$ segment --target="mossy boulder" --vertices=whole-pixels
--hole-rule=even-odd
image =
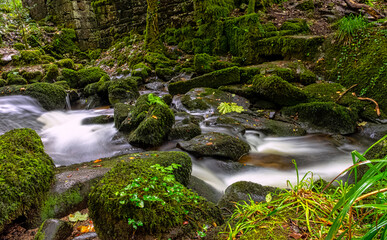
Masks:
[[[59,74],[59,70],[58,65],[54,64],[49,64],[45,66],[44,65],[45,70],[45,74],[42,81],[51,83],[54,82],[56,80]]]
[[[43,222],[41,226],[39,228],[34,238],[34,240],[45,240],[50,239],[57,240],[66,239],[66,238],[71,236],[73,229],[72,224],[69,222],[64,221],[56,219],[47,219],[47,220]]]
[[[216,71],[197,77],[191,79],[186,81],[180,81],[172,83],[168,87],[170,94],[174,95],[179,94],[183,94],[187,92],[191,89],[200,87],[217,88],[224,85],[228,85],[240,82],[240,72],[238,67],[231,67],[233,68],[228,68]]]
[[[295,106],[282,109],[282,113],[288,116],[292,116],[296,118],[300,123],[305,125],[305,127],[310,128],[309,131],[314,132],[318,131],[324,132],[342,134],[347,134],[354,133],[356,129],[356,122],[358,119],[357,113],[345,107],[332,102],[315,102],[311,103],[307,103],[301,104]]]
[[[69,85],[73,88],[83,88],[87,85],[91,83],[97,82],[104,76],[108,76],[105,71],[98,67],[92,67],[90,68],[86,68],[80,69],[77,73],[79,81],[78,83],[72,84],[72,82],[69,83]]]
[[[195,88],[186,93],[181,99],[183,106],[190,110],[202,110],[213,109],[214,112],[218,112],[217,107],[223,102],[230,102],[235,103],[239,106],[242,106],[246,111],[250,106],[250,102],[246,98],[227,92],[215,89],[209,88]]]
[[[80,50],[76,43],[77,38],[75,30],[70,28],[63,28],[58,32],[54,34],[53,40],[50,46],[45,50],[51,50],[52,53],[59,57],[63,57],[64,54],[70,54],[74,55],[79,54]]]
[[[0,232],[4,229],[5,225],[10,223],[17,218],[21,216],[28,216],[33,209],[39,208],[52,182],[54,174],[54,165],[52,160],[44,151],[44,147],[39,136],[36,132],[30,129],[15,129],[0,136],[0,189],[2,194],[0,196]]]
[[[7,85],[7,81],[3,79],[0,78],[0,87],[2,87],[6,85]]]
[[[169,68],[159,68],[159,67],[155,69],[156,74],[160,79],[164,81],[170,81],[174,74],[174,70],[173,70]]]
[[[143,79],[147,78],[151,72],[151,68],[146,65],[147,64],[141,63],[139,63],[135,65],[134,64],[132,72],[132,76],[139,77],[141,77]]]
[[[114,120],[113,116],[109,115],[100,115],[100,116],[84,118],[82,121],[82,125],[99,124],[105,124],[109,123],[114,122]]]
[[[71,59],[65,58],[67,59],[62,59],[58,61],[57,60],[57,65],[62,68],[75,69],[75,65],[73,60]]]
[[[196,54],[194,57],[194,70],[199,74],[207,73],[213,71],[212,67],[211,66],[211,62],[213,61],[213,57],[205,53],[201,53],[203,54]]]
[[[184,124],[183,122],[179,122],[174,124],[169,135],[169,139],[171,140],[174,139],[178,139],[189,140],[201,134],[201,130],[200,126],[194,123],[188,123]]]
[[[27,83],[33,83],[40,82],[42,80],[43,76],[42,72],[38,71],[23,71],[22,73],[21,71],[21,75],[29,82]]]
[[[157,102],[151,102],[148,93],[139,97],[133,109],[129,113],[126,119],[121,124],[119,130],[124,132],[129,142],[133,145],[143,147],[147,147],[160,145],[165,140],[166,140],[174,122],[174,115],[171,109],[164,103],[164,104]]]
[[[134,159],[130,161],[121,161],[95,186],[89,196],[89,211],[99,237],[103,239],[130,239],[134,236],[142,240],[148,237],[165,239],[172,238],[189,238],[205,223],[215,223],[219,224],[223,222],[219,211],[216,207],[185,187],[170,174],[174,169],[171,164],[181,164],[181,159],[189,159],[188,154],[175,152],[163,153],[170,156],[165,158],[168,164],[157,166],[159,154],[155,153],[149,153],[150,159]],[[188,225],[183,225],[184,220],[188,220]],[[173,193],[169,190],[172,186]]]
[[[116,128],[119,129],[122,122],[127,118],[129,113],[131,109],[131,105],[124,103],[116,103],[114,106],[114,123]]]
[[[69,86],[73,88],[77,88],[79,79],[77,72],[77,71],[70,69],[65,68],[61,70],[61,75],[66,82],[67,82]]]
[[[231,136],[223,133],[212,132],[197,136],[188,141],[179,142],[178,147],[199,157],[206,156],[217,157],[223,159],[231,160],[236,161],[243,155],[249,152],[250,148],[248,144],[236,137]]]
[[[307,23],[305,19],[294,19],[286,21],[281,25],[280,30],[290,30],[294,32],[292,33],[306,33],[310,31],[310,30]]]
[[[368,159],[382,159],[386,157],[387,155],[387,140],[382,140],[381,142],[377,144],[366,153],[365,157]]]
[[[7,74],[7,85],[21,85],[29,83],[27,81],[27,80],[20,75],[19,72],[11,72]]]
[[[112,80],[108,86],[108,96],[110,104],[114,105],[115,103],[122,102],[128,102],[136,100],[139,96],[138,88],[137,87],[139,78],[137,77],[126,77],[128,78],[124,78],[113,80]]]
[[[235,202],[240,203],[249,202],[251,198],[255,202],[265,202],[266,196],[268,193],[277,191],[274,187],[264,186],[256,183],[245,181],[239,181],[227,187],[225,193],[219,201],[217,205],[221,208],[225,208],[231,211],[235,210]]]
[[[18,85],[8,86],[0,88],[0,96],[17,95],[26,95],[36,99],[46,110],[53,110],[64,109],[66,102],[66,93],[63,87],[59,85],[46,83],[33,83],[35,84],[23,85]]]
[[[20,55],[14,55],[13,54],[12,59],[16,64],[23,65],[30,65],[37,64],[41,63],[41,60],[42,52],[38,50],[22,50],[21,52],[20,50]]]
[[[288,106],[295,105],[302,102],[306,102],[306,96],[304,92],[300,89],[292,85],[280,77],[276,75],[262,76],[264,75],[255,75],[253,82],[253,86],[255,90],[260,96],[281,106]]]

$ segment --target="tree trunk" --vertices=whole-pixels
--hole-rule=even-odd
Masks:
[[[159,38],[160,32],[159,34],[158,17],[158,0],[147,0],[147,10],[146,25],[145,46],[146,49],[153,52],[158,52],[162,49],[162,45],[160,42]]]
[[[376,19],[382,18],[385,17],[383,14],[379,12],[375,9],[365,4],[361,4],[356,2],[357,1],[351,0],[344,0],[348,6],[352,9],[354,9],[358,10],[362,9],[372,16]]]

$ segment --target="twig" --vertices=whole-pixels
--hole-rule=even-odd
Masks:
[[[378,117],[379,115],[380,117],[381,112],[380,114],[380,109],[378,103],[374,100],[370,98],[357,97],[355,93],[352,93],[352,95],[356,97],[360,100],[364,100],[373,102],[376,106],[375,105],[375,109]]]
[[[340,95],[335,102],[336,103],[350,90],[358,85],[359,84],[355,84],[353,85],[349,88],[346,90],[341,94]]]

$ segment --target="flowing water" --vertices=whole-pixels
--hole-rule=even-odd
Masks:
[[[250,152],[239,160],[244,164],[220,161],[209,157],[198,159],[192,156],[193,162],[193,175],[202,179],[220,191],[224,191],[228,185],[241,180],[256,182],[265,185],[286,187],[286,181],[289,180],[294,183],[297,177],[292,159],[296,160],[301,177],[309,171],[313,171],[315,179],[320,177],[329,180],[352,164],[350,152],[355,149],[362,152],[363,147],[355,141],[348,141],[344,144],[338,144],[328,135],[309,135],[301,137],[266,137],[262,133],[254,131],[247,131],[243,134],[234,129],[222,128],[205,123],[211,119],[211,111],[204,112],[190,112],[190,114],[208,117],[201,125],[202,133],[215,131],[237,136],[248,143],[251,148]],[[0,98],[0,134],[15,128],[27,127],[36,130],[41,137],[46,151],[53,159],[56,165],[69,165],[124,153],[137,152],[142,150],[134,148],[119,137],[113,123],[105,124],[94,124],[86,125],[82,124],[83,119],[103,115],[113,115],[113,109],[52,111],[48,112],[43,109],[36,100],[26,96],[9,96]],[[176,150],[176,141],[171,141],[158,149],[164,150]],[[179,101],[174,101],[174,105],[178,108],[183,108]]]

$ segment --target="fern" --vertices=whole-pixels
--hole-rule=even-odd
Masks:
[[[227,114],[225,113],[235,112],[240,113],[244,111],[245,109],[241,106],[240,106],[235,103],[222,102],[217,108],[221,114]]]
[[[163,106],[168,106],[160,97],[156,96],[151,93],[151,94],[148,95],[148,103],[149,101],[150,105],[156,104],[165,105]]]

